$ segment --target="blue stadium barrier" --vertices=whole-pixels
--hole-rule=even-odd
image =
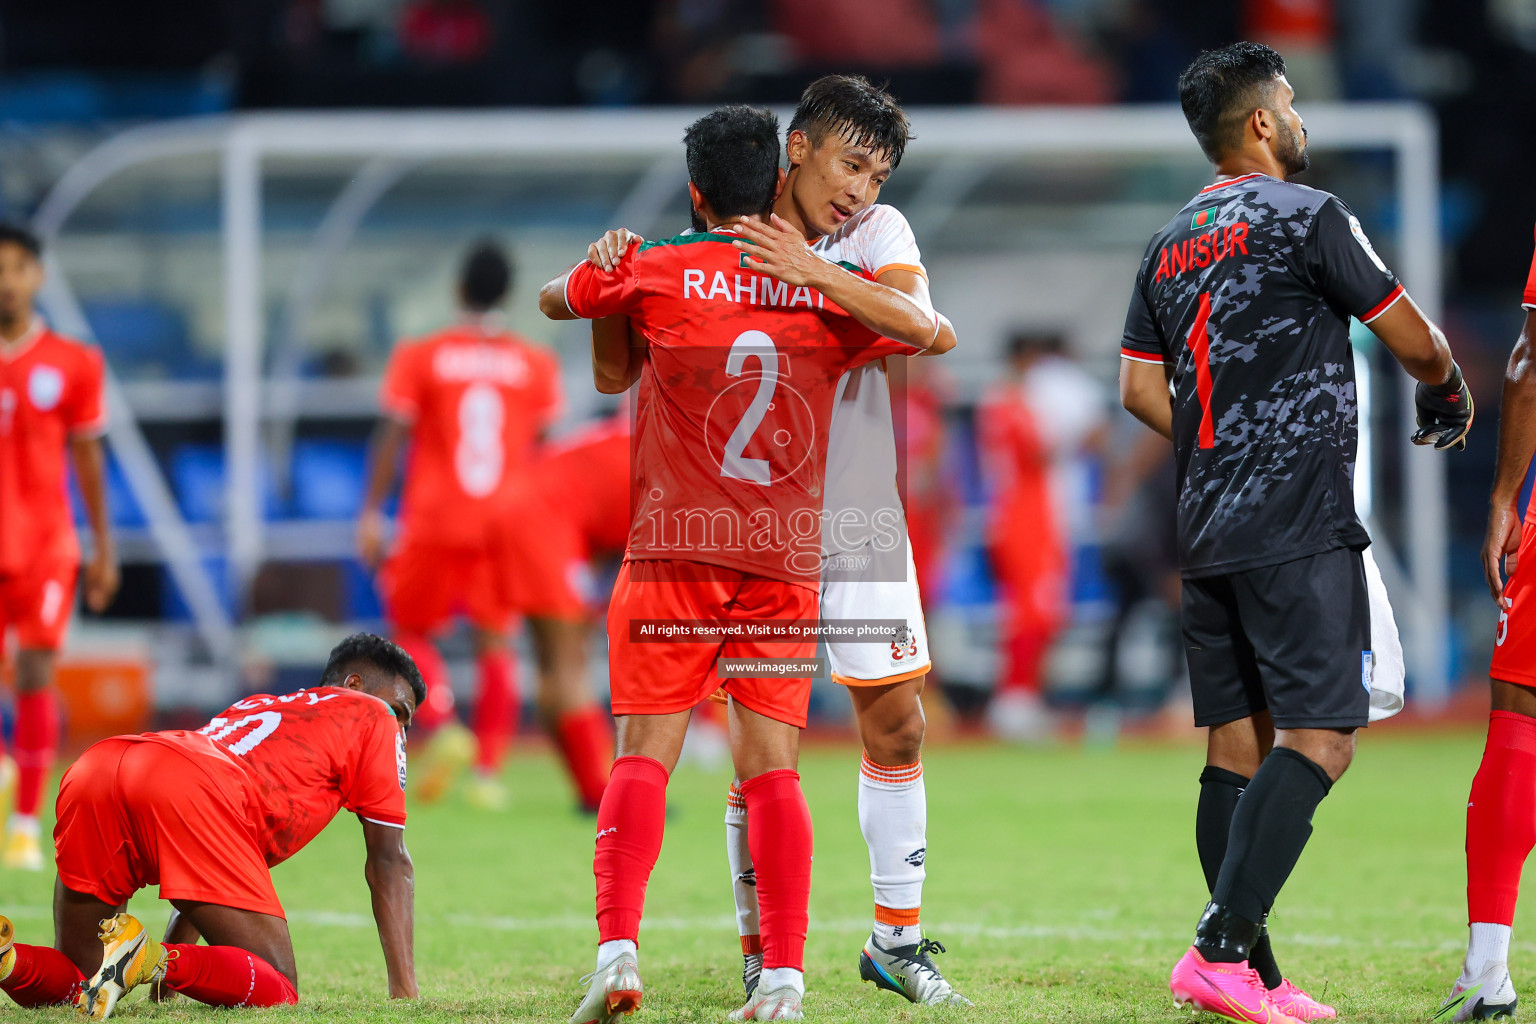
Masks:
[[[145,376],[184,379],[216,378],[220,370],[218,362],[195,353],[184,316],[179,310],[158,302],[136,298],[87,300],[82,302],[82,309],[99,344],[115,368],[127,376]]]

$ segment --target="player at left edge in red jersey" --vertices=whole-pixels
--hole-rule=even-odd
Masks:
[[[1531,373],[1536,354],[1536,257],[1534,253],[1523,297],[1525,324],[1509,358],[1503,389],[1494,485],[1490,497],[1490,519],[1482,553],[1487,581],[1500,610],[1490,671],[1491,710],[1485,750],[1471,787],[1466,822],[1467,889],[1469,945],[1461,974],[1433,1019],[1437,1021],[1462,1021],[1514,1015],[1516,996],[1508,968],[1508,954],[1522,868],[1536,841],[1536,619],[1531,582],[1536,569],[1536,506],[1516,507],[1521,488],[1536,449],[1536,384]]]
[[[17,943],[12,921],[0,916],[0,989],[25,1008],[72,1002],[91,1019],[104,1020],[131,989],[150,983],[214,1006],[272,1006],[298,1002],[294,949],[269,870],[307,845],[343,807],[359,816],[367,852],[364,868],[387,969],[390,997],[415,998],[412,864],[405,846],[405,730],[426,693],[417,668],[402,648],[380,637],[357,633],[333,648],[318,687],[284,695],[254,695],[241,700],[197,731],[170,731],[108,738],[88,749],[63,776],[54,838],[57,854],[53,947]],[[156,941],[125,908],[134,893],[155,882],[174,909],[163,941]]]
[[[16,631],[14,752],[17,769],[15,801],[0,864],[9,869],[44,870],[36,817],[59,738],[59,715],[51,683],[74,603],[77,575],[82,574],[81,551],[73,523],[67,489],[66,451],[72,462],[93,534],[92,556],[82,565],[86,604],[94,613],[104,610],[117,591],[119,575],[106,506],[101,436],[106,424],[103,400],[103,359],[99,350],[53,332],[35,313],[34,300],[44,281],[40,241],[24,228],[0,224],[0,637],[8,626]]]

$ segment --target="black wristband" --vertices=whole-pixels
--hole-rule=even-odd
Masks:
[[[1424,384],[1425,390],[1436,398],[1444,398],[1456,395],[1462,390],[1464,383],[1462,372],[1457,364],[1453,361],[1450,377],[1443,383],[1438,385]]]

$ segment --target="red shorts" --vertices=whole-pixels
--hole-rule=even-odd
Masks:
[[[811,588],[708,565],[678,561],[648,560],[624,563],[619,572],[607,618],[613,714],[669,714],[693,708],[721,687],[745,707],[778,721],[804,728],[806,724],[811,683],[809,676],[796,678],[718,678],[716,662],[720,658],[814,658],[816,640],[790,643],[733,639],[720,642],[636,642],[630,635],[630,620],[719,620],[747,622],[769,619],[814,621],[818,614],[818,592]]]
[[[4,627],[15,626],[19,648],[57,651],[62,647],[74,604],[76,580],[79,566],[78,558],[40,557],[27,571],[14,575],[0,576],[0,650],[3,650]]]
[[[585,620],[591,618],[600,606],[591,561],[593,555],[578,525],[557,510],[551,509],[535,529],[518,528],[509,535],[509,561],[514,580],[517,611],[529,617],[563,620]]]
[[[1500,611],[1489,673],[1494,679],[1526,686],[1536,686],[1536,524],[1528,520],[1523,525],[1522,537],[1518,552],[1518,569],[1508,578],[1504,593],[1511,603],[1510,609]]]
[[[204,758],[145,737],[120,736],[104,740],[87,749],[64,774],[60,787],[54,836],[59,880],[68,888],[119,907],[144,886],[159,884],[161,899],[205,902],[277,916],[284,916],[248,813],[250,796],[243,771],[226,758],[213,754]]]
[[[502,550],[450,547],[407,541],[387,560],[379,576],[379,587],[386,618],[394,628],[409,632],[431,633],[459,614],[465,616],[478,628],[499,632],[508,629],[517,602],[512,585],[513,570]]]

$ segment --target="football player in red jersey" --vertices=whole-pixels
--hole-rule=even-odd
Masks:
[[[1490,668],[1491,711],[1485,751],[1472,783],[1467,812],[1466,843],[1469,944],[1462,972],[1434,1019],[1452,1022],[1514,1015],[1516,996],[1508,968],[1508,954],[1522,868],[1536,841],[1536,624],[1532,618],[1532,577],[1536,564],[1531,548],[1536,541],[1536,502],[1518,509],[1519,494],[1536,450],[1536,374],[1536,258],[1534,254],[1523,296],[1524,326],[1510,356],[1503,388],[1495,475],[1483,556],[1487,582],[1500,610]]]
[[[519,610],[527,619],[539,668],[537,697],[540,714],[563,759],[584,812],[595,813],[606,787],[612,760],[612,727],[607,711],[594,700],[588,676],[588,650],[594,621],[605,605],[605,596],[598,593],[593,563],[622,554],[629,533],[631,416],[627,404],[615,413],[546,445],[530,468],[508,533],[520,571]]]
[[[24,229],[0,224],[0,637],[9,625],[17,634],[15,752],[18,771],[15,803],[0,864],[13,869],[43,870],[44,860],[39,846],[37,812],[59,737],[58,712],[51,684],[74,602],[77,573],[82,573],[87,606],[98,613],[109,604],[118,587],[119,574],[105,500],[104,454],[100,439],[107,423],[103,398],[103,359],[99,350],[53,332],[34,311],[34,300],[44,280],[40,242]],[[83,565],[67,493],[66,451],[72,462],[93,535],[93,554]]]
[[[59,869],[55,890],[55,947],[16,943],[12,922],[0,916],[0,989],[23,1007],[47,1006],[71,1000],[92,1019],[105,1019],[128,990],[150,982],[216,1006],[270,1006],[297,1002],[297,973],[289,930],[268,870],[306,846],[343,807],[359,815],[368,852],[364,865],[393,998],[415,998],[412,864],[403,839],[406,816],[404,732],[427,693],[415,665],[400,647],[375,635],[356,634],[334,647],[317,688],[280,696],[257,695],[241,700],[197,731],[172,731],[113,737],[90,747],[63,776],[54,838]],[[124,906],[135,892],[155,882],[175,909],[163,943],[153,939]]]
[[[391,356],[381,387],[380,404],[385,416],[376,433],[358,540],[363,563],[381,567],[379,582],[387,619],[398,641],[419,664],[430,694],[418,722],[428,731],[452,723],[435,738],[415,794],[426,801],[441,796],[468,754],[467,738],[453,720],[453,698],[446,672],[431,636],[457,614],[466,616],[473,626],[479,681],[473,720],[477,750],[477,802],[494,807],[506,799],[494,779],[514,734],[519,702],[508,636],[517,602],[514,586],[519,575],[505,538],[519,479],[531,461],[537,440],[560,413],[559,363],[553,353],[507,330],[496,311],[513,284],[510,263],[498,245],[486,242],[470,250],[459,279],[460,322],[432,336],[400,345]],[[400,454],[409,447],[396,544],[386,560],[383,505],[393,485]]]
[[[780,677],[766,664],[757,676],[734,675],[718,660],[804,658],[814,654],[814,634],[793,631],[817,620],[826,446],[838,379],[845,370],[891,353],[910,354],[922,347],[883,339],[842,312],[835,295],[761,274],[750,254],[736,250],[733,221],[767,213],[779,185],[777,119],[763,110],[728,106],[695,122],[685,135],[691,199],[706,231],[631,248],[610,271],[585,261],[543,288],[540,308],[552,318],[628,316],[642,343],[632,345],[628,333],[594,335],[594,376],[600,391],[620,393],[638,379],[632,530],[608,617],[613,711],[620,717],[618,758],[600,808],[595,865],[600,936],[597,969],[573,1022],[607,1022],[638,1007],[641,996],[636,944],[646,884],[661,848],[667,778],[676,762],[691,711],[723,682],[730,702],[733,758],[748,816],[758,889],[764,957],[762,981],[733,1019],[800,1019],[810,876],[811,825],[795,765],[809,697],[809,675]],[[693,639],[657,641],[669,630],[704,623],[725,628]]]

